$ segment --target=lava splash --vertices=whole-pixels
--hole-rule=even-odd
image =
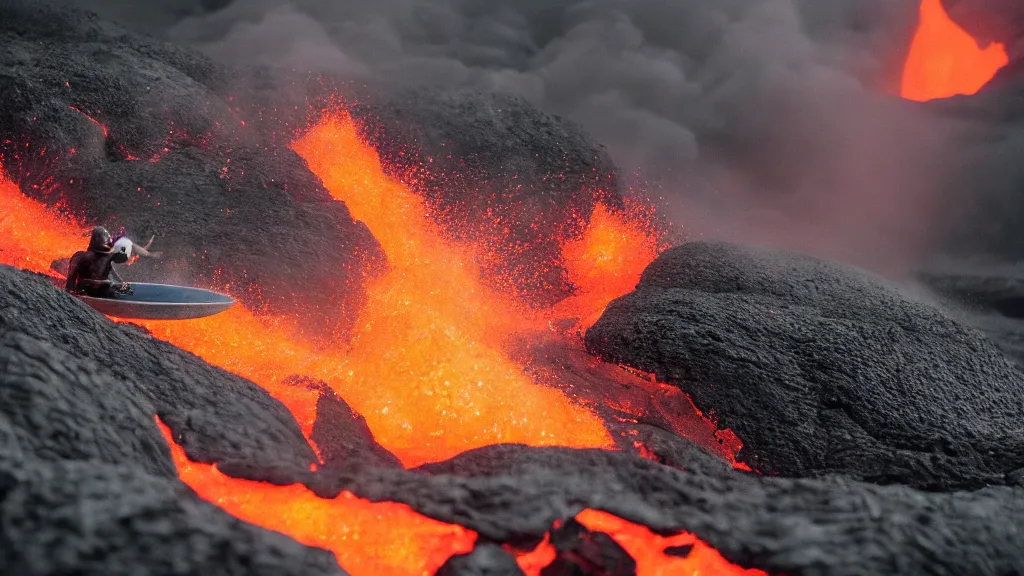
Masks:
[[[1008,64],[1008,57],[1004,46],[999,43],[994,43],[982,49],[974,38],[952,20],[939,0],[922,0],[920,8],[920,23],[911,45],[902,76],[901,97],[912,100],[923,101],[977,93],[1003,67]]]

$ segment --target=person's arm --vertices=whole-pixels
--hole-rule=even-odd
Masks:
[[[133,248],[133,253],[141,257],[149,257],[159,259],[162,257],[162,252],[150,252],[149,249],[153,242],[156,236],[152,236],[143,247],[136,243]]]
[[[133,249],[133,254],[136,254],[141,257],[149,257],[153,258],[158,259],[162,257],[162,252],[150,252],[145,248],[141,246],[136,245]]]
[[[112,267],[111,266],[110,274],[116,281],[117,284],[123,284],[124,282],[123,280],[116,271],[117,270]],[[113,284],[115,282],[109,282]]]
[[[66,287],[66,292],[74,292],[77,287],[78,279],[80,275],[80,267],[82,258],[78,252],[70,260],[67,274]]]

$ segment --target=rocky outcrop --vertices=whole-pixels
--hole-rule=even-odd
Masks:
[[[943,490],[1009,483],[1024,465],[1024,428],[1019,417],[1024,403],[1024,377],[988,339],[930,306],[910,300],[880,280],[862,271],[803,256],[714,243],[695,242],[671,249],[650,265],[635,291],[615,301],[586,336],[587,347],[601,356],[654,374],[690,394],[698,408],[716,416],[720,426],[733,429],[746,446],[740,456],[765,474],[800,477],[834,473],[869,481]]]

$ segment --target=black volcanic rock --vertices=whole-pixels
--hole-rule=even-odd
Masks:
[[[70,574],[342,574],[331,554],[302,546],[280,534],[245,524],[200,499],[178,481],[168,448],[154,419],[157,414],[172,427],[195,460],[261,463],[262,478],[273,474],[274,467],[308,467],[309,449],[288,411],[255,385],[204,364],[195,357],[154,340],[138,329],[114,324],[53,287],[47,279],[0,266],[0,519],[0,573],[21,575]],[[243,429],[249,426],[261,432],[251,437]]]
[[[133,325],[116,325],[75,298],[56,289],[47,278],[0,265],[0,329],[3,333],[4,369],[1,414],[9,412],[9,419],[33,431],[32,438],[18,441],[33,453],[65,458],[85,458],[115,464],[136,461],[136,466],[150,473],[171,476],[175,473],[166,460],[169,456],[152,417],[157,415],[179,435],[179,442],[194,461],[230,464],[235,459],[266,470],[281,468],[297,472],[307,471],[316,458],[290,412],[262,389],[248,381],[211,366],[195,356],[145,334]],[[231,425],[242,426],[248,432],[231,434]],[[164,461],[153,461],[157,454]]]
[[[941,298],[945,307],[961,314],[962,321],[977,328],[987,335],[1007,356],[1016,361],[1019,366],[1024,366],[1024,268],[1018,263],[945,260],[931,263],[917,273],[917,278],[928,288]]]
[[[472,451],[430,468],[440,475],[429,477],[366,478],[350,488],[360,496],[404,502],[424,514],[471,528],[490,541],[519,543],[542,537],[556,521],[569,519],[583,508],[601,509],[665,535],[685,531],[692,532],[739,566],[763,569],[770,574],[807,575],[919,574],[962,573],[994,575],[1014,574],[1024,570],[1024,533],[1017,519],[1024,511],[1024,490],[999,486],[971,492],[938,493],[924,492],[902,486],[881,486],[834,478],[803,480],[759,477],[739,472],[708,473],[674,469],[618,452],[524,447],[511,451],[500,445]]]
[[[615,451],[499,446],[483,448],[413,471],[378,466],[334,468],[309,473],[312,454],[287,410],[251,383],[214,368],[132,326],[114,324],[37,276],[0,266],[0,362],[6,372],[0,382],[0,544],[0,573],[77,574],[168,573],[168,557],[179,574],[241,573],[274,574],[338,573],[336,566],[280,535],[247,526],[203,503],[171,477],[169,455],[151,418],[154,411],[166,422],[191,459],[217,463],[224,474],[243,467],[253,480],[302,481],[323,493],[326,484],[374,501],[403,502],[422,514],[478,531],[480,544],[534,544],[559,521],[565,523],[583,508],[602,509],[663,534],[689,530],[739,565],[794,575],[926,574],[949,573],[1005,575],[1024,571],[1024,532],[1018,522],[1024,511],[1024,491],[1003,487],[953,493],[928,493],[901,486],[880,486],[839,479],[794,480],[762,477],[720,468],[683,465],[684,471]],[[351,415],[342,415],[341,428],[351,424]],[[590,550],[601,556],[611,545]],[[317,419],[334,418],[327,409]]]
[[[613,302],[585,338],[589,349],[605,357],[657,375],[661,380],[677,384],[692,397],[697,407],[718,417],[720,426],[733,429],[745,444],[741,457],[763,473],[803,477],[835,472],[879,483],[899,483],[941,490],[1007,483],[1007,474],[1024,467],[1024,376],[984,337],[929,306],[912,301],[867,273],[803,256],[698,241],[669,250],[648,267],[636,291]]]
[[[492,544],[484,544],[476,546],[472,552],[468,554],[453,556],[437,571],[436,576],[524,576],[514,557],[499,546]]]
[[[0,4],[0,146],[0,165],[27,194],[53,205],[62,202],[89,224],[104,224],[114,232],[123,229],[139,241],[156,234],[155,250],[163,250],[170,261],[132,269],[143,278],[181,282],[214,281],[231,284],[251,304],[268,304],[273,309],[302,312],[324,325],[346,327],[359,301],[362,280],[383,258],[377,243],[363,224],[354,222],[344,204],[334,201],[296,153],[248,128],[230,100],[229,74],[202,56],[185,49],[137,37],[89,15],[32,0],[6,0]]]
[[[243,523],[212,505],[202,501],[178,481],[149,475],[132,468],[71,460],[46,462],[30,458],[13,460],[0,453],[0,541],[0,573],[33,576],[68,574],[110,576],[207,574],[283,576],[343,575],[331,553],[302,546],[284,535]]]
[[[551,544],[557,552],[555,560],[541,571],[541,576],[635,576],[637,568],[636,561],[607,534],[591,531],[575,520],[569,520],[551,532]]]
[[[364,417],[356,412],[324,382],[313,382],[302,379],[295,379],[291,382],[295,385],[303,385],[319,391],[319,397],[316,408],[317,417],[312,430],[311,439],[318,447],[323,466],[327,469],[373,467],[402,469],[402,464],[396,456],[377,443]]]

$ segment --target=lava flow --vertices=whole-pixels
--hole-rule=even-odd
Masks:
[[[919,26],[913,39],[903,72],[901,92],[902,97],[910,100],[923,101],[954,96],[976,94],[1009,60],[1003,44],[993,43],[982,49],[974,38],[950,18],[940,0],[921,0]]]
[[[301,484],[278,486],[226,476],[212,465],[190,462],[183,449],[175,442],[171,431],[157,418],[157,423],[169,445],[179,478],[201,497],[243,521],[288,535],[302,543],[331,551],[344,569],[352,575],[397,576],[433,574],[452,555],[472,551],[476,538],[475,533],[460,526],[447,524],[424,517],[405,505],[387,502],[373,503],[345,492],[330,500],[321,499]]]
[[[0,236],[6,240],[0,247],[0,263],[6,264],[39,273],[52,274],[51,265],[55,260],[69,257],[81,248],[87,237],[84,229],[74,221],[56,217],[46,205],[25,196],[16,185],[8,180],[0,165],[0,203],[5,211],[0,216]]]
[[[323,500],[301,485],[279,486],[229,477],[218,471],[214,465],[191,462],[166,426],[157,419],[157,423],[169,446],[180,479],[203,498],[243,521],[287,534],[304,544],[330,550],[344,569],[355,576],[420,575],[434,574],[451,556],[472,551],[477,537],[476,533],[463,527],[426,518],[405,505],[392,503],[373,503],[344,492],[332,500]],[[722,576],[764,576],[761,570],[747,570],[730,563],[715,550],[687,532],[664,538],[645,528],[602,511],[588,509],[579,513],[575,518],[590,530],[607,533],[634,558],[637,564],[637,576],[699,576],[707,573]],[[535,576],[556,558],[556,552],[546,540],[533,552],[517,555],[517,562],[528,576]],[[666,552],[677,547],[690,547],[684,558]]]

